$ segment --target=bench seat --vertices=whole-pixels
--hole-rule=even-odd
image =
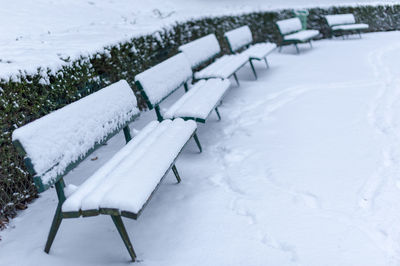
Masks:
[[[284,40],[287,41],[308,42],[311,38],[312,39],[318,36],[319,35],[319,31],[317,30],[303,30],[298,32],[290,34],[284,36]]]
[[[196,129],[196,123],[193,121],[185,121],[181,119],[165,120],[161,122],[154,121],[150,122],[147,126],[104,165],[100,168],[90,177],[71,195],[66,200],[62,206],[62,211],[65,218],[80,216],[80,215],[87,216],[96,215],[100,213],[121,215],[131,218],[136,219],[161,180],[172,166],[178,155],[184,146],[194,133]]]
[[[219,58],[214,62],[205,68],[199,71],[194,74],[194,78],[198,80],[203,79],[218,78],[227,79],[235,73],[239,69],[247,63],[249,58],[241,54],[235,55],[225,55]]]
[[[361,30],[368,29],[370,25],[361,23],[362,24],[354,24],[340,25],[334,26],[333,25],[332,30],[335,31],[341,30],[344,31]]]
[[[246,50],[241,53],[241,54],[245,55],[250,59],[254,59],[261,60],[265,58],[267,58],[265,57],[277,48],[276,44],[272,43],[258,43],[253,45],[252,45]]]
[[[207,118],[214,109],[220,102],[223,97],[228,90],[230,86],[229,80],[213,79],[209,79],[207,80],[201,80],[197,83],[175,103],[170,107],[164,115],[164,119],[165,118],[173,119],[179,117],[186,119],[193,119],[199,122],[204,123]]]

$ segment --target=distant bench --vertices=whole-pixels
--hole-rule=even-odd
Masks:
[[[300,19],[296,17],[297,18],[292,18],[284,20],[277,21],[276,23],[278,28],[281,35],[281,41],[279,51],[281,51],[283,45],[287,45],[294,44],[296,48],[297,53],[300,53],[298,46],[299,43],[309,43],[311,48],[312,46],[311,41],[315,38],[319,36],[320,32],[317,30],[303,30],[302,25]]]
[[[224,55],[218,58],[221,53],[221,49],[215,34],[210,34],[206,36],[183,45],[179,47],[179,51],[185,54],[190,63],[191,66],[194,71],[206,63],[212,61],[212,63],[199,71],[194,73],[193,78],[195,80],[215,78],[227,79],[233,76],[235,79],[238,86],[239,86],[239,82],[236,73],[242,67],[248,62],[248,56],[239,54],[231,55]]]
[[[275,50],[276,44],[268,42],[262,43],[253,44],[253,40],[251,31],[248,26],[243,26],[230,31],[229,31],[224,34],[231,52],[233,54],[240,52],[248,58],[250,65],[255,76],[257,79],[257,75],[254,66],[252,62],[254,59],[259,61],[264,60],[268,69],[269,67],[267,57],[271,52]]]
[[[214,109],[220,120],[221,118],[217,108],[230,86],[230,81],[226,79],[216,78],[210,78],[206,80],[200,80],[191,87],[188,84],[193,75],[189,61],[184,54],[180,53],[135,76],[135,82],[147,104],[149,108],[155,110],[158,120],[181,118],[185,120],[193,120],[204,124]],[[163,113],[161,111],[160,104],[173,93],[183,86],[186,93]],[[202,149],[199,139],[195,133],[194,138],[201,153]]]
[[[337,33],[343,34],[342,35],[344,39],[344,36],[355,32],[359,34],[359,35],[361,39],[361,31],[365,30],[369,28],[369,24],[359,23],[357,25],[355,18],[353,14],[339,14],[335,15],[329,15],[325,16],[325,18],[331,30],[332,35],[335,35]]]
[[[110,215],[133,261],[135,261],[136,255],[125,228],[121,217],[137,219],[164,177],[172,169],[179,183],[180,178],[175,165],[175,161],[185,145],[195,133],[197,124],[193,121],[185,121],[180,119],[149,122],[132,140],[128,124],[140,114],[136,106],[136,99],[130,87],[126,81],[120,81],[17,129],[13,133],[13,143],[24,158],[25,163],[29,171],[34,177],[35,185],[40,193],[55,185],[59,202],[53,220],[44,251],[49,252],[63,218],[73,218],[93,216],[101,214]],[[108,161],[78,187],[70,185],[66,187],[64,181],[64,176],[73,169],[96,149],[121,130],[123,130],[127,144]]]

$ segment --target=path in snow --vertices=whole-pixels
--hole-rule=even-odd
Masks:
[[[176,164],[184,181],[176,186],[172,174],[162,185],[138,221],[124,220],[142,265],[350,265],[400,265],[400,170],[399,166],[400,146],[400,47],[400,32],[364,34],[362,39],[317,41],[313,50],[304,49],[300,55],[295,55],[292,47],[285,48],[283,53],[270,55],[271,69],[266,72],[264,64],[257,64],[259,80],[254,82],[250,67],[240,71],[241,87],[232,87],[220,109],[222,121],[218,122],[213,115],[205,126],[200,125],[198,134],[205,150],[198,155],[195,144],[191,142]],[[105,216],[64,221],[49,256],[42,251],[56,203],[55,191],[48,191],[15,218],[7,230],[1,232],[0,253],[0,265],[126,265],[129,257],[110,219]],[[119,135],[94,155],[98,160],[85,162],[68,176],[67,181],[77,184],[82,182],[81,176],[89,175],[123,145],[123,136]],[[139,128],[156,116],[151,112],[143,115],[134,127]]]

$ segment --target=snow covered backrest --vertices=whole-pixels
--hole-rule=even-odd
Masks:
[[[232,52],[234,52],[252,43],[253,41],[252,34],[250,28],[247,26],[242,26],[242,27],[226,32],[224,35],[227,40],[229,45]]]
[[[199,66],[203,63],[211,59],[220,53],[221,51],[217,38],[213,33],[183,45],[179,47],[179,51],[184,53],[188,59],[190,63],[192,68],[195,68]]]
[[[338,15],[329,15],[325,16],[327,22],[329,26],[341,25],[346,24],[354,24],[355,22],[355,18],[353,14],[340,14]]]
[[[278,21],[276,23],[282,35],[286,35],[292,33],[302,30],[302,26],[301,22],[299,18],[292,18],[290,19],[289,19]]]
[[[180,87],[192,77],[192,71],[189,62],[184,54],[180,53],[154,66],[139,74],[135,78],[136,84],[142,92],[143,97],[145,98],[150,109],[154,108],[159,103]]]
[[[136,99],[132,90],[126,80],[122,80],[98,91],[34,121],[23,126],[15,130],[12,135],[13,142],[20,153],[24,155],[26,164],[31,174],[33,174],[35,183],[38,188],[39,192],[44,191],[57,181],[70,170],[72,164],[76,163],[84,158],[88,155],[101,143],[123,128],[139,114]]]

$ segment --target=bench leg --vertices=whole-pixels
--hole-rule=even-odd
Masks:
[[[221,116],[220,115],[217,107],[216,106],[215,111],[218,117],[218,120],[221,120]]]
[[[233,75],[238,87],[240,86],[236,73],[233,74]]]
[[[117,215],[111,215],[111,217],[122,239],[131,257],[133,262],[136,260],[136,255],[133,248],[126,230],[121,217],[120,215],[116,216]]]
[[[313,48],[311,40],[309,42],[310,48]]]
[[[299,53],[300,55],[300,52],[297,44],[296,43],[294,44],[298,55]]]
[[[193,137],[199,149],[200,153],[202,152],[202,148],[200,142],[196,133],[193,135]]]
[[[160,122],[163,121],[163,116],[162,118],[161,111],[159,105],[157,105],[156,107],[155,105],[155,109],[154,107],[157,116],[157,120]]]
[[[52,223],[48,237],[45,247],[44,251],[47,253],[49,253],[51,247],[56,235],[62,221],[61,208],[62,204],[60,203],[59,203],[56,210]]]
[[[181,179],[177,169],[175,165],[175,163],[172,167],[173,172],[176,178],[178,183],[182,182],[181,181]]]
[[[281,53],[282,49],[283,46],[281,45],[280,44],[278,52]]]
[[[254,75],[255,76],[255,80],[257,80],[257,76],[254,66],[252,62],[252,60],[249,60],[250,65]]]
[[[269,65],[266,57],[264,57],[264,60],[266,64],[266,68],[269,69]]]

